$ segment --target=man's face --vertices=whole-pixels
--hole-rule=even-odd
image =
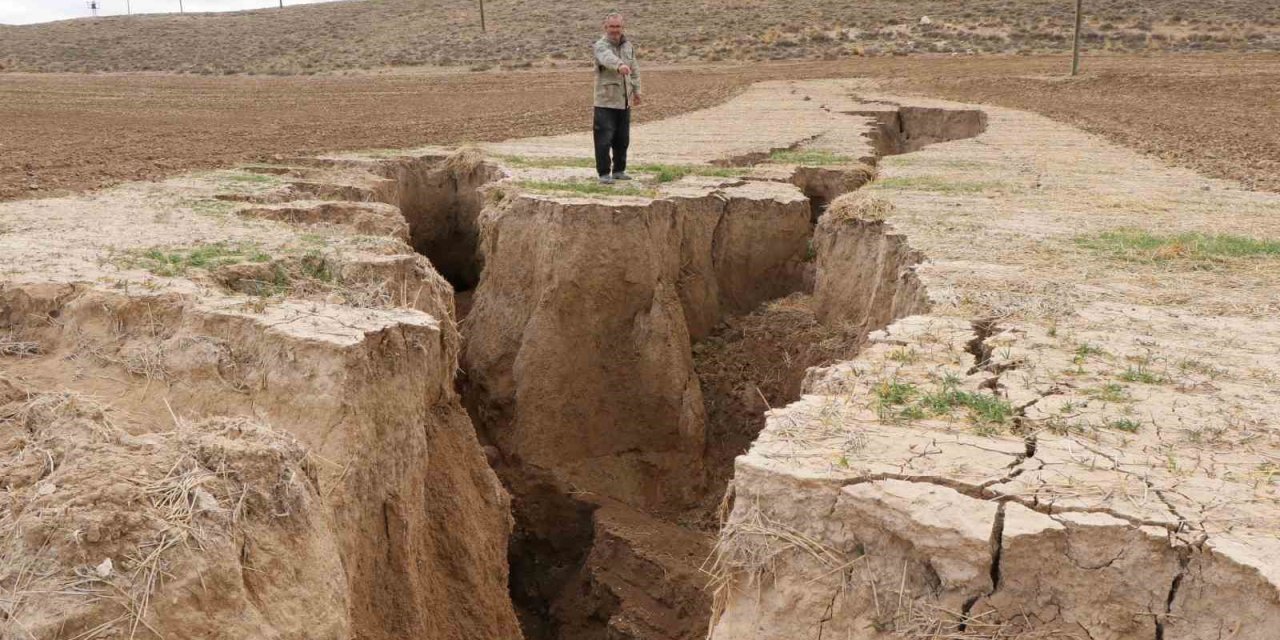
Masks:
[[[623,34],[624,20],[620,17],[612,17],[604,22],[605,33],[611,42],[617,43],[621,41]]]

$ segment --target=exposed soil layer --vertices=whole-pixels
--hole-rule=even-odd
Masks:
[[[410,146],[504,139],[585,129],[589,123],[582,91],[590,79],[577,71],[438,75],[415,74],[293,78],[202,78],[149,75],[4,75],[0,88],[0,132],[4,159],[0,163],[0,199],[43,197],[139,179],[153,179],[197,168],[221,167],[248,160],[340,149]],[[648,69],[648,102],[637,119],[652,120],[717,103],[754,81],[772,79],[865,76],[896,79],[895,89],[1031,110],[1083,127],[1178,164],[1272,190],[1280,189],[1280,132],[1272,124],[1280,118],[1280,78],[1275,55],[1218,55],[1086,56],[1082,79],[1067,81],[1062,77],[1069,61],[1060,56],[957,58],[865,59],[804,63],[701,66],[695,69]]]

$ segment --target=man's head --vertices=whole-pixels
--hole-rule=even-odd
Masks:
[[[616,44],[621,42],[623,38],[624,20],[623,16],[619,13],[611,13],[604,18],[603,25],[605,34],[610,41]]]

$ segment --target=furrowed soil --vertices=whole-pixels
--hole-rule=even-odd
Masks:
[[[582,130],[589,126],[590,74],[576,70],[474,73],[406,72],[349,76],[203,78],[167,75],[0,74],[0,200],[46,197],[140,179],[154,179],[193,169],[219,167],[274,155],[488,141]],[[1063,56],[1015,57],[858,58],[843,61],[651,68],[646,78],[649,101],[637,115],[639,121],[655,120],[717,104],[760,80],[863,76],[892,79],[894,90],[1036,111],[1215,176],[1236,179],[1260,189],[1279,190],[1280,186],[1280,54],[1208,54],[1098,57],[1085,59],[1085,74],[1075,80],[1062,76],[1068,62]]]

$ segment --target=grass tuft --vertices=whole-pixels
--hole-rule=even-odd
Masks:
[[[770,154],[768,161],[772,163],[783,164],[793,164],[807,166],[820,166],[858,163],[857,159],[849,156],[823,150],[780,150]]]

